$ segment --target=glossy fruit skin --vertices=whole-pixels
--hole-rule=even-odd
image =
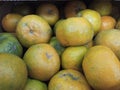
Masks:
[[[23,46],[28,48],[29,47],[32,45],[41,43],[45,43],[49,42],[50,39],[52,35],[52,30],[48,23],[41,17],[37,15],[27,15],[23,17],[19,22],[17,26],[16,33],[16,35]]]
[[[47,44],[38,44],[31,46],[25,53],[23,58],[28,68],[28,71],[29,75],[31,78],[43,81],[47,81],[50,80],[50,79],[55,73],[59,71],[60,67],[60,58],[57,52],[56,51],[51,45]]]
[[[77,46],[75,47],[67,47],[62,54],[61,59],[61,64],[63,69],[72,69],[77,70],[82,72],[82,63],[84,56],[85,55],[87,51],[87,47],[83,46]]]
[[[5,15],[2,19],[2,26],[4,30],[4,31],[9,32],[15,32],[16,30],[16,28],[17,24],[22,17],[22,15],[14,13],[9,13]]]
[[[83,17],[87,19],[91,24],[93,28],[95,36],[99,31],[101,26],[101,14],[100,16],[99,12],[96,11],[91,9],[84,9],[86,10],[81,10],[80,13],[79,11],[77,15],[81,17]]]
[[[60,21],[61,22],[57,24],[55,30],[56,36],[60,43],[64,46],[72,46],[83,45],[87,43],[92,40],[93,36],[94,36],[94,32],[92,27],[90,23],[89,24],[88,20],[82,17],[73,17],[71,18],[70,18]]]
[[[27,69],[26,65],[22,59],[15,55],[6,53],[0,53],[0,90],[23,90],[24,87],[27,81]]]
[[[0,53],[10,53],[16,55],[20,57],[22,57],[23,53],[23,48],[19,41],[18,40],[13,34],[9,33],[0,33]]]
[[[51,90],[91,90],[91,89],[85,78],[82,74],[82,73],[79,72],[75,70],[71,69],[66,69],[68,70],[62,70],[57,73],[53,76],[48,84],[48,89]]]
[[[111,49],[105,46],[101,45],[96,45],[98,46],[94,46],[89,49],[85,56],[83,60],[82,67],[83,65],[83,70],[85,74],[85,76],[89,84],[96,90],[119,90],[120,88],[120,64],[119,60]]]

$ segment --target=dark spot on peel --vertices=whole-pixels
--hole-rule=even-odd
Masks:
[[[49,59],[51,59],[52,55],[47,53],[46,51],[46,57]]]

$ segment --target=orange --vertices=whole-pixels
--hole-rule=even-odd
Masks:
[[[113,51],[120,60],[120,30],[116,29],[112,29],[110,30],[106,30],[99,32],[96,36],[94,40],[94,44],[97,45],[104,45],[112,49]]]
[[[23,90],[47,90],[47,84],[41,81],[34,79],[28,78],[27,82]]]
[[[19,41],[18,40],[13,34],[9,33],[0,33],[0,53],[10,53],[16,55],[20,57],[22,57],[23,53],[23,48]]]
[[[79,72],[75,70],[69,69],[65,70],[62,70],[58,72],[58,73],[53,76],[48,84],[48,90],[91,90],[90,86],[88,84],[85,78],[82,74],[82,73]]]
[[[2,19],[2,25],[3,29],[7,32],[15,32],[16,30],[16,28],[17,24],[22,17],[20,14],[10,13],[6,14]]]
[[[83,70],[86,78],[88,82],[94,89],[95,90],[120,90],[120,64],[119,60],[116,56],[111,49],[105,46],[99,45],[95,46],[94,46],[89,49],[86,54],[83,60],[82,67],[83,65]]]
[[[55,27],[56,38],[57,38],[60,43],[64,46],[74,46],[83,45],[91,41],[94,35],[94,32],[92,26],[88,20],[82,17],[70,17],[72,18],[68,18],[60,21]]]
[[[57,21],[59,18],[59,11],[56,5],[55,5],[51,3],[43,3],[40,5],[39,6],[36,11],[36,14],[44,18],[50,25],[54,25]]]
[[[101,17],[99,13],[97,11],[89,9],[84,9],[86,10],[83,10],[79,12],[78,11],[78,16],[80,16],[86,18],[91,24],[93,28],[94,32],[94,34],[97,34],[100,29],[101,25]]]
[[[101,0],[92,0],[94,1],[90,3],[89,8],[94,10],[100,13],[101,16],[110,15],[112,12],[112,2],[109,0],[103,0],[105,1]]]
[[[65,49],[60,43],[55,36],[51,38],[49,42],[50,45],[54,47],[59,55],[61,55]]]
[[[27,79],[27,70],[26,65],[22,59],[15,55],[11,54],[0,53],[0,90],[23,90],[24,87],[26,83]]]
[[[62,54],[61,59],[61,64],[63,69],[76,69],[74,70],[82,71],[82,63],[84,56],[85,55],[87,51],[87,47],[83,46],[78,46],[74,47],[70,47],[66,48]]]
[[[113,17],[109,16],[102,16],[101,19],[102,24],[101,25],[100,31],[103,30],[107,30],[114,29],[116,24],[116,21]]]
[[[29,48],[27,50],[25,53],[23,58],[28,68],[28,71],[29,75],[31,78],[43,81],[48,81],[55,73],[59,71],[60,65],[60,60],[59,56],[57,52],[51,45],[47,44],[35,44],[37,45],[33,45]]]
[[[87,8],[86,4],[82,1],[76,0],[72,1],[67,2],[64,8],[64,13],[66,18],[72,17],[76,17],[78,12],[82,10]]]
[[[52,31],[50,25],[41,17],[37,15],[27,15],[22,18],[21,19],[18,24],[17,27],[16,31],[16,35],[21,43],[24,47],[30,47],[32,45],[40,43],[46,43],[50,40],[52,33]]]

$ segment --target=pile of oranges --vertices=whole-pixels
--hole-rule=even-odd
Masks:
[[[14,6],[11,8],[10,12],[6,13],[1,19],[1,25],[2,31],[0,34],[0,42],[6,43],[3,37],[4,35],[8,34],[8,39],[12,37],[16,38],[23,49],[23,52],[19,55],[4,50],[0,50],[0,59],[1,57],[0,64],[0,79],[0,90],[35,90],[33,89],[40,90],[120,90],[120,16],[119,7],[115,6],[112,1],[108,0],[101,1],[93,0],[89,4],[85,2],[80,0],[74,1],[65,1],[64,5],[61,1],[47,2],[25,2],[27,3],[21,2],[14,2]],[[10,46],[14,48],[14,45]],[[3,46],[7,49],[8,47]],[[17,48],[15,51],[18,52]],[[0,44],[0,49],[2,46]],[[18,43],[14,43],[15,45]],[[31,7],[34,6],[34,8]]]

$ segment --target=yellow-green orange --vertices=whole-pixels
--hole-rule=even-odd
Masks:
[[[97,45],[104,45],[112,49],[113,51],[120,60],[120,30],[116,29],[112,29],[110,30],[105,30],[98,33],[94,40],[94,44]]]
[[[97,45],[99,46],[94,46],[89,49],[86,54],[83,60],[82,67],[83,65],[83,70],[85,74],[87,80],[90,85],[96,90],[120,90],[120,64],[119,60],[110,48],[106,47],[107,46]]]
[[[32,45],[42,43],[47,43],[49,40],[52,34],[52,32],[51,28],[47,22],[41,17],[37,15],[27,15],[22,18],[21,19],[18,24],[17,27],[16,31],[16,35],[23,46],[28,47],[30,47]]]
[[[48,90],[91,90],[89,85],[88,84],[84,76],[79,72],[75,70],[69,69],[65,70],[62,70],[58,72],[58,73],[53,76],[48,84]]]
[[[78,11],[78,16],[81,16],[87,19],[91,24],[93,28],[94,32],[95,35],[100,29],[101,25],[101,17],[99,13],[100,12],[98,12],[94,10],[88,9],[84,9],[86,10],[83,10],[79,12]]]
[[[0,90],[23,90],[23,86],[24,87],[27,80],[27,69],[25,64],[23,60],[17,56],[12,54],[2,53],[0,53]]]
[[[87,51],[87,47],[83,46],[78,46],[74,47],[70,47],[66,48],[62,54],[61,59],[62,68],[65,69],[73,69],[77,70],[82,71],[82,63],[84,56],[85,55]]]
[[[58,71],[60,67],[60,60],[59,56],[57,52],[51,45],[47,44],[38,44],[31,46],[25,53],[23,58],[28,68],[28,73],[31,78],[43,81],[48,81],[57,71],[58,73]]]
[[[41,81],[34,79],[32,79],[28,78],[27,82],[23,90],[47,90],[47,84]]]
[[[65,19],[61,21],[59,21],[61,22],[57,24],[55,29],[56,37],[63,46],[72,46],[83,45],[87,43],[92,40],[93,36],[94,36],[94,32],[92,26],[88,20],[82,17],[73,17],[71,18]]]

